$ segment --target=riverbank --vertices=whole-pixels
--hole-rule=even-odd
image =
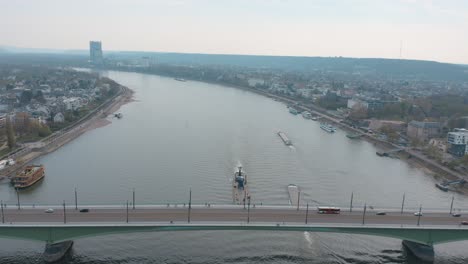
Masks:
[[[313,104],[304,102],[295,98],[270,93],[260,89],[217,82],[198,80],[192,80],[213,84],[221,85],[227,87],[239,89],[251,92],[268,97],[288,105],[296,105],[294,107],[303,111],[308,111],[326,121],[332,123],[339,128],[348,132],[364,134],[361,139],[371,143],[377,148],[383,151],[387,151],[402,147],[387,141],[379,139],[369,134],[364,133],[360,130],[343,123],[341,117],[333,116],[324,109]],[[403,160],[411,166],[421,170],[427,175],[438,181],[464,179],[468,179],[466,176],[452,170],[414,151],[409,148],[404,148],[404,150],[396,154],[395,157]],[[457,192],[468,195],[468,186],[463,188],[458,188]]]
[[[56,150],[75,139],[86,132],[112,123],[108,119],[108,115],[118,111],[119,108],[128,103],[134,101],[133,97],[134,91],[124,86],[120,86],[120,91],[113,97],[109,99],[85,116],[70,126],[54,133],[50,136],[40,141],[25,147],[19,151],[18,151],[9,156],[16,161],[16,164],[0,172],[2,176],[10,178],[17,172],[22,169],[25,164],[29,163],[42,156]]]
[[[304,111],[308,111],[333,124],[343,130],[353,133],[359,133],[364,135],[360,138],[369,142],[382,151],[386,151],[401,147],[390,142],[379,139],[372,135],[366,134],[359,130],[341,122],[342,120],[340,117],[332,115],[324,109],[311,103],[294,98],[282,95],[273,94],[263,90],[250,87],[236,85],[213,81],[199,80],[187,78],[187,81],[194,81],[220,85],[227,87],[248,91],[274,99],[287,105],[295,105],[296,108]],[[405,161],[411,166],[421,170],[438,181],[465,178],[465,176],[436,163],[423,155],[419,155],[407,147],[406,149],[394,156]],[[162,75],[146,72],[142,74],[148,74],[172,78],[174,76]],[[106,125],[103,120],[99,126],[96,122],[96,127]],[[462,192],[468,194],[468,188],[463,188]],[[129,70],[123,72],[139,72]]]

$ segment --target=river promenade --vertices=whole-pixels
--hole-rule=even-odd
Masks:
[[[12,158],[16,161],[15,165],[7,168],[0,172],[1,176],[10,178],[26,164],[44,155],[52,152],[63,146],[87,131],[106,125],[110,122],[106,119],[108,115],[118,110],[123,105],[132,101],[133,91],[125,86],[120,86],[119,92],[86,115],[69,126],[60,130],[41,140],[36,142],[23,144],[21,148],[13,152],[6,155],[6,157]]]

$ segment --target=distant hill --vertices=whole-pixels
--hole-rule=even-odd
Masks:
[[[307,72],[315,71],[338,72],[360,75],[370,75],[388,77],[399,79],[419,79],[445,81],[468,81],[468,74],[465,67],[460,65],[430,61],[369,58],[320,57],[267,56],[241,55],[222,55],[200,54],[174,53],[138,52],[107,52],[106,54],[112,57],[121,58],[141,57],[146,56],[155,58],[158,63],[189,65],[226,65],[256,68],[265,68]]]
[[[265,56],[243,55],[203,54],[147,52],[123,51],[104,51],[105,58],[121,59],[140,58],[146,56],[154,59],[159,63],[186,65],[219,65],[269,69],[277,69],[289,71],[312,72],[316,71],[325,72],[334,72],[350,74],[358,76],[369,76],[384,77],[398,79],[415,79],[441,81],[468,81],[467,65],[460,65],[431,61],[366,58],[322,57]],[[65,50],[43,49],[33,49],[9,47],[0,47],[0,50],[5,50],[9,53],[14,53],[28,55],[37,62],[43,59],[47,59],[47,54],[53,54],[56,61],[59,55],[67,56],[66,62],[76,57],[81,63],[87,60],[88,50]],[[22,56],[21,59],[26,60],[28,56]]]

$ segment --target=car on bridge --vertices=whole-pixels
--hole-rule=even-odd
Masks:
[[[418,211],[420,212],[415,212],[414,215],[417,216],[422,216],[422,212]]]
[[[54,209],[50,208],[49,208],[45,210],[45,213],[53,213],[54,211]]]
[[[84,209],[80,209],[79,212],[81,213],[85,213],[89,212],[89,209],[85,208]]]
[[[377,212],[376,215],[386,215],[386,212],[380,211],[382,212]]]
[[[463,221],[462,220],[461,225],[468,225],[468,221]]]
[[[455,217],[461,217],[461,214],[459,213],[453,213],[452,216]]]

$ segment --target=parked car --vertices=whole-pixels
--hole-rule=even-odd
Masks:
[[[54,211],[54,209],[50,208],[49,208],[45,210],[45,213],[53,213]]]

